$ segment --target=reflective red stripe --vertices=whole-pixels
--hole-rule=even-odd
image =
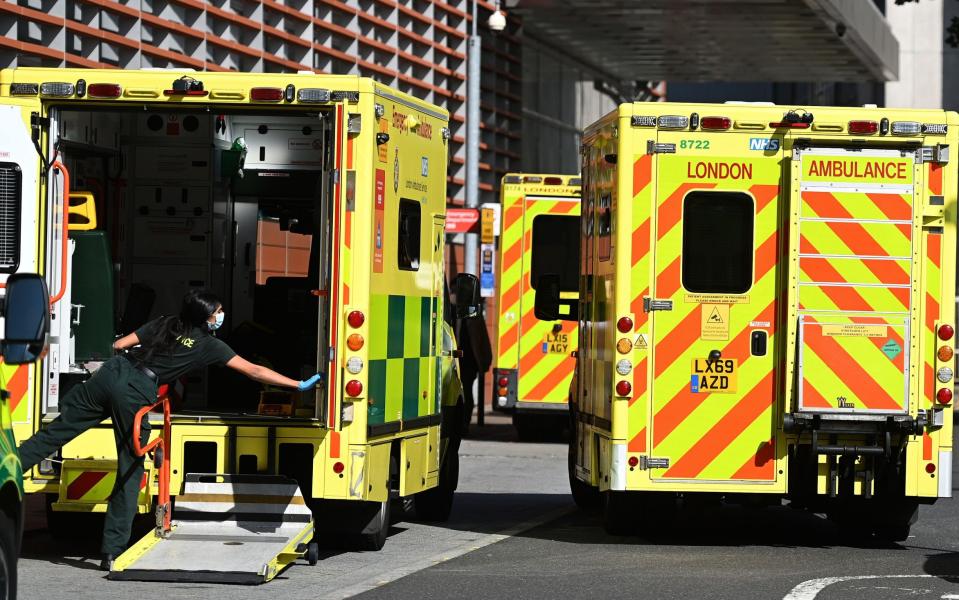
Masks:
[[[108,473],[100,471],[90,471],[82,473],[73,481],[68,485],[67,492],[67,500],[76,500],[80,499],[98,483],[106,477]]]

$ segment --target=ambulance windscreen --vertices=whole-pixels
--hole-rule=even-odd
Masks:
[[[531,273],[530,280],[534,290],[539,277],[544,274],[555,274],[560,277],[560,292],[576,292],[579,288],[579,217],[562,215],[539,215],[534,218],[532,226]]]
[[[752,197],[740,192],[694,191],[684,198],[682,256],[682,284],[687,291],[698,293],[722,293],[739,294],[750,290],[752,279],[754,211]]]

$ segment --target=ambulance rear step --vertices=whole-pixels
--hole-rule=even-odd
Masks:
[[[317,545],[312,542],[314,527],[312,515],[295,481],[281,476],[202,474],[187,474],[183,492],[177,499],[171,531],[164,533],[158,527],[117,558],[109,575],[111,580],[158,581],[257,584],[269,581],[287,566],[302,557],[314,565],[318,557]]]

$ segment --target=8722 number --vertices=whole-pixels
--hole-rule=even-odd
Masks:
[[[707,140],[690,140],[682,139],[679,145],[680,149],[688,149],[705,150],[709,150],[710,146],[710,142]]]

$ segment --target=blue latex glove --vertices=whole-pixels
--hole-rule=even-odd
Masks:
[[[300,381],[297,387],[298,391],[305,391],[309,390],[313,388],[321,381],[322,381],[323,375],[318,373],[306,380]]]

